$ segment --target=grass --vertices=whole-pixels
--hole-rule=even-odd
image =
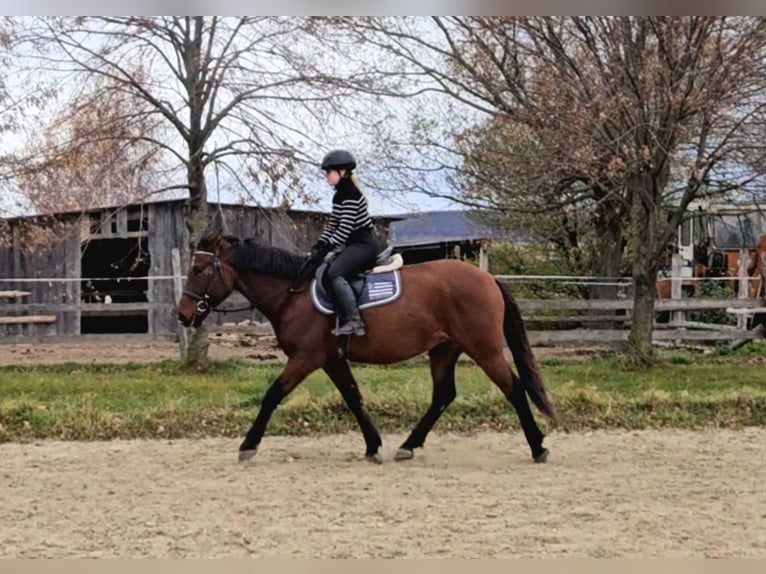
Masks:
[[[283,365],[231,360],[213,363],[205,373],[188,373],[176,362],[117,365],[65,365],[0,368],[0,442],[52,438],[78,440],[122,438],[166,438],[216,436],[242,437],[256,414],[260,399]],[[709,356],[686,353],[666,353],[655,367],[642,372],[625,369],[618,358],[595,358],[586,362],[557,360],[541,361],[541,367],[558,410],[562,429],[677,427],[681,428],[762,426],[766,424],[766,344],[752,343],[732,354]],[[431,388],[428,366],[422,361],[410,361],[399,367],[353,367],[372,418],[381,432],[403,431],[412,428],[429,404]],[[317,434],[356,429],[356,424],[331,383],[321,371],[313,374],[282,403],[269,424],[268,434]],[[459,363],[457,375],[458,397],[438,422],[437,430],[505,429],[518,427],[518,418],[495,386],[472,363]],[[544,431],[551,428],[544,418],[536,415]]]

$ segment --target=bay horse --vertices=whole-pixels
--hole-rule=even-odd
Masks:
[[[428,352],[433,386],[430,406],[398,450],[394,460],[412,459],[415,449],[423,446],[430,430],[456,396],[455,369],[458,358],[463,352],[473,359],[515,408],[534,462],[546,462],[549,452],[543,445],[544,436],[534,420],[527,394],[538,410],[556,422],[557,415],[532,352],[520,310],[506,287],[470,263],[449,258],[400,267],[402,295],[391,303],[361,310],[367,334],[349,338],[343,354],[338,338],[330,333],[336,316],[319,313],[306,288],[312,278],[301,278],[308,257],[247,239],[241,240],[217,230],[202,238],[195,249],[177,310],[179,320],[185,326],[199,326],[213,308],[225,300],[236,289],[271,322],[278,344],[288,357],[285,367],[265,393],[258,413],[239,448],[239,462],[254,458],[270,418],[280,402],[312,372],[323,368],[355,417],[365,441],[367,460],[380,463],[381,438],[369,415],[348,361],[371,364],[392,364]],[[515,375],[504,356],[504,336],[520,376]]]

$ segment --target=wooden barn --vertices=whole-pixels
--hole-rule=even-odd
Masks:
[[[486,248],[490,243],[509,241],[517,245],[527,245],[541,241],[532,235],[504,226],[493,224],[488,216],[477,211],[461,210],[438,210],[392,216],[389,239],[395,250],[401,253],[406,264],[410,264],[437,259],[450,258],[476,258],[486,266]]]
[[[189,258],[186,222],[187,205],[185,200],[170,200],[124,207],[0,219],[0,340],[112,333],[138,333],[156,336],[176,336],[177,330],[173,256],[177,250],[180,274],[185,276]],[[258,237],[268,244],[296,251],[307,251],[321,231],[329,214],[321,212],[273,209],[242,205],[222,205],[221,209],[227,232],[243,237]],[[379,238],[386,241],[389,218],[375,218]],[[233,319],[252,317],[250,312]],[[234,303],[245,300],[233,297]]]

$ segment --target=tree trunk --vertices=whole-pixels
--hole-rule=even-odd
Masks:
[[[189,157],[187,164],[187,174],[190,198],[189,203],[190,208],[187,221],[189,232],[190,248],[194,249],[207,230],[210,222],[206,183],[204,173],[205,165],[203,161],[204,141],[202,122],[203,114],[201,64],[202,55],[203,17],[197,16],[190,19],[193,24],[190,34],[186,38],[186,44],[184,48],[184,61],[186,73],[186,88],[189,100],[189,128],[187,141]],[[207,363],[209,345],[207,319],[198,328],[194,329],[190,338],[185,365],[197,368],[202,367]]]
[[[599,278],[615,278],[619,276],[621,269],[623,232],[618,216],[613,217],[599,217],[595,225],[597,239],[591,265],[592,276]],[[615,299],[617,295],[617,285],[594,285],[589,287],[589,299]]]
[[[594,226],[596,233],[596,240],[594,246],[594,251],[591,255],[591,276],[595,277],[597,283],[612,283],[620,274],[622,255],[622,243],[623,237],[622,226],[619,216],[614,208],[602,202],[599,207]],[[618,290],[617,285],[597,285],[588,285],[587,295],[589,299],[613,300],[617,298]],[[592,328],[599,329],[612,329],[621,328],[622,322],[599,321],[591,324]],[[597,309],[592,311],[592,315],[598,315],[604,312]],[[621,311],[615,311],[616,316],[624,313]]]
[[[634,288],[634,305],[631,330],[628,338],[629,352],[632,356],[634,363],[639,366],[649,365],[653,360],[653,348],[652,341],[656,292],[656,275],[646,270],[641,270],[633,272]]]
[[[634,303],[632,325],[628,340],[628,351],[635,365],[641,367],[649,366],[654,359],[652,341],[656,292],[656,282],[659,266],[656,246],[658,241],[659,225],[659,208],[654,202],[656,187],[652,174],[645,172],[634,177],[632,187],[632,199],[630,225],[631,232],[629,244],[632,266],[632,276],[634,284]]]
[[[189,209],[187,224],[189,230],[190,250],[196,249],[196,245],[206,232],[210,219],[207,198],[205,178],[202,163],[192,158],[188,171],[188,180],[190,192]],[[203,367],[207,362],[209,345],[207,319],[197,328],[191,328],[192,332],[190,336],[185,365],[195,367]]]

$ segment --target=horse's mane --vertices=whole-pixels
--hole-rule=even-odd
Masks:
[[[233,247],[227,258],[231,265],[238,271],[251,270],[259,273],[292,279],[297,277],[306,256],[268,245],[256,238],[250,237],[240,240],[237,236],[227,235],[222,238]],[[199,249],[206,250],[211,250],[213,236],[207,236],[199,241]]]

